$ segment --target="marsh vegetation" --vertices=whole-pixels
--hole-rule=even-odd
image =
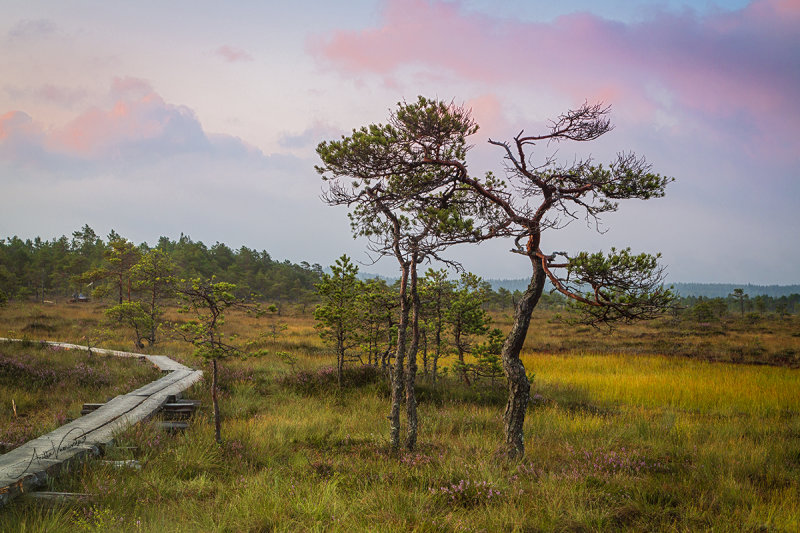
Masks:
[[[392,455],[384,423],[390,407],[390,384],[380,371],[348,363],[339,389],[333,350],[322,343],[311,315],[298,308],[281,316],[286,327],[279,336],[260,336],[268,328],[253,317],[232,313],[229,328],[273,351],[293,353],[292,361],[273,356],[226,361],[220,368],[221,409],[226,433],[221,445],[215,443],[208,387],[199,383],[188,395],[204,402],[189,431],[172,437],[160,432],[154,424],[139,425],[121,434],[105,459],[138,459],[142,470],[121,470],[94,460],[51,482],[53,490],[95,494],[92,501],[49,507],[21,498],[0,512],[0,529],[12,531],[232,531],[361,530],[484,531],[655,530],[792,531],[800,525],[800,374],[785,363],[800,350],[799,317],[766,316],[755,324],[734,315],[712,325],[667,317],[652,323],[621,327],[613,334],[565,325],[550,311],[535,314],[522,360],[535,374],[525,428],[526,456],[520,461],[507,461],[497,456],[505,395],[504,384],[480,378],[468,385],[447,369],[435,385],[422,374],[418,384],[420,423],[418,450]],[[101,306],[12,304],[0,311],[6,337],[35,322],[53,325],[42,337],[80,342],[86,323],[104,320]],[[14,348],[20,358],[47,356],[53,365],[74,366],[87,356],[48,351],[34,345]],[[156,350],[199,367],[190,347],[166,338]],[[127,331],[105,341],[109,347],[130,347]],[[498,311],[493,324],[507,329],[510,318]],[[50,391],[32,383],[30,394],[46,398]],[[757,346],[735,362],[736,349]],[[451,367],[457,356],[442,359],[443,368]]]

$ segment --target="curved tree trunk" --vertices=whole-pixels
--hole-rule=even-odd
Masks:
[[[409,303],[407,295],[407,289],[409,273],[408,265],[404,263],[402,269],[400,288],[400,321],[398,326],[396,354],[392,376],[392,402],[390,416],[390,447],[393,452],[398,452],[400,444],[400,406],[403,399],[404,379],[404,365],[407,331],[409,319]]]
[[[520,358],[520,353],[524,344],[530,322],[531,315],[541,296],[545,280],[545,271],[537,260],[532,260],[533,272],[529,285],[516,306],[514,323],[503,347],[502,356],[503,369],[508,380],[508,401],[504,414],[505,452],[510,459],[524,456],[524,437],[523,428],[526,411],[530,396],[530,384],[527,378],[525,368]]]
[[[419,347],[420,334],[419,323],[420,308],[421,304],[417,288],[417,264],[415,259],[411,262],[410,277],[410,294],[412,313],[411,325],[412,331],[412,337],[408,353],[408,360],[406,378],[406,402],[408,427],[405,445],[408,451],[413,451],[416,444],[418,427],[417,408],[415,393],[415,381],[417,370],[417,354]]]

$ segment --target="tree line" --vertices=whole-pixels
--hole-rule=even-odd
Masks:
[[[112,230],[104,241],[91,227],[85,225],[79,230],[73,232],[71,238],[64,236],[47,241],[40,238],[23,240],[15,236],[0,240],[0,298],[17,300],[62,301],[83,293],[98,298],[111,298],[120,303],[128,299],[133,288],[132,268],[153,249],[166,255],[174,265],[174,276],[185,279],[215,277],[219,280],[235,284],[239,295],[258,294],[263,299],[274,303],[280,312],[286,303],[311,304],[315,301],[315,284],[319,281],[322,271],[321,265],[273,260],[269,253],[241,246],[237,251],[219,241],[210,247],[181,233],[180,239],[174,240],[162,236],[153,247],[145,243],[136,245]]]
[[[682,297],[677,300],[677,306],[683,314],[687,314],[702,322],[738,315],[742,316],[755,314],[760,315],[768,313],[774,313],[780,316],[784,316],[797,313],[800,309],[800,294],[795,293],[776,297],[760,294],[752,297],[746,293],[743,288],[736,288],[725,297],[708,298],[701,296]]]
[[[256,295],[256,299],[274,304],[280,314],[288,304],[298,307],[301,313],[310,312],[318,301],[316,286],[323,274],[323,266],[302,261],[297,263],[273,260],[269,253],[242,246],[238,250],[218,241],[210,247],[183,234],[176,241],[162,236],[153,247],[145,243],[136,245],[113,230],[104,240],[87,224],[72,233],[70,238],[63,236],[47,240],[40,237],[24,240],[16,236],[0,239],[0,303],[8,300],[31,301],[66,301],[79,294],[121,303],[129,298],[129,287],[133,291],[134,281],[129,270],[153,249],[165,254],[174,266],[173,276],[179,279],[212,278],[236,285],[237,295],[242,297]],[[499,287],[493,291],[485,281],[482,288],[486,294],[485,308],[508,312],[514,308],[523,292]],[[566,305],[566,300],[560,294],[543,294],[542,307],[560,309]],[[389,286],[399,286],[399,280],[391,280]]]

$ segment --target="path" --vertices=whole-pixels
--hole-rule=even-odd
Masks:
[[[0,457],[0,507],[21,493],[32,490],[45,484],[48,478],[53,476],[71,462],[83,458],[88,454],[98,455],[101,447],[112,442],[114,434],[127,427],[148,418],[165,404],[170,396],[176,396],[202,378],[202,371],[191,369],[165,356],[140,354],[92,347],[92,352],[123,357],[136,357],[146,359],[168,374],[134,391],[114,398],[96,410],[62,426],[55,430],[30,441]],[[65,343],[41,341],[49,345],[72,349],[90,350],[88,347]],[[0,338],[0,341],[18,341],[14,339]]]

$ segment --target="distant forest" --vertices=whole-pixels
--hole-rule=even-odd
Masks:
[[[718,283],[672,283],[675,292],[682,297],[727,298],[735,289],[740,288],[751,297],[762,295],[777,298],[794,294],[800,294],[800,285],[762,285]],[[513,292],[516,290],[523,291],[530,281],[523,278],[521,279],[491,279],[485,280],[496,290],[501,287]],[[554,288],[547,282],[545,291]]]
[[[256,295],[257,299],[275,304],[280,312],[286,304],[299,305],[304,312],[318,302],[317,287],[325,270],[320,264],[274,260],[268,252],[242,247],[234,249],[219,241],[210,246],[182,234],[176,241],[162,236],[154,246],[144,243],[135,245],[112,229],[105,241],[87,224],[79,230],[73,232],[71,238],[64,236],[47,241],[40,238],[22,240],[17,236],[0,239],[0,300],[63,301],[82,296],[112,300],[113,296],[108,279],[113,277],[115,268],[130,267],[150,250],[156,249],[166,254],[175,265],[177,278],[211,278],[236,284],[241,296]],[[678,296],[678,307],[688,311],[703,302],[710,302],[718,313],[742,311],[793,313],[800,310],[800,285],[777,286],[689,283],[674,283],[674,289]],[[486,306],[502,310],[512,308],[528,284],[528,279],[491,279],[480,282],[486,296]],[[567,300],[548,284],[540,307],[560,309],[567,306]],[[360,273],[362,279],[381,277],[391,285],[396,279]],[[744,299],[733,298],[734,289],[743,289]]]
[[[107,284],[95,282],[98,269],[114,270],[116,264],[128,262],[132,264],[152,248],[146,242],[136,246],[112,230],[104,242],[87,224],[81,230],[73,232],[71,238],[64,236],[47,241],[40,238],[23,240],[15,236],[0,240],[0,297],[20,300],[61,301],[83,295],[102,298],[107,296]],[[283,303],[308,303],[316,298],[315,284],[320,280],[322,266],[304,262],[276,261],[265,251],[259,251],[242,246],[238,251],[218,242],[210,246],[182,234],[177,241],[162,236],[153,247],[167,254],[177,267],[177,278],[209,278],[213,276],[219,281],[235,283],[243,295],[254,293],[261,299],[272,302],[280,308]]]
[[[718,283],[673,283],[675,292],[682,296],[688,296],[711,298],[725,298],[737,288],[743,289],[744,293],[752,297],[762,295],[777,298],[794,294],[800,294],[800,285],[758,285],[748,284],[742,285]]]

